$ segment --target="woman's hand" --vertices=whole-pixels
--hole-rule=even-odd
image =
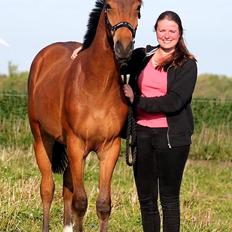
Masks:
[[[124,84],[123,88],[125,96],[129,98],[130,102],[133,103],[134,99],[134,94],[132,89],[130,85],[126,84]]]
[[[72,56],[71,54],[71,59],[74,60],[82,48],[82,46],[79,47],[73,51]]]

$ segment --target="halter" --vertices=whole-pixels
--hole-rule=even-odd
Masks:
[[[104,13],[105,11],[105,17],[106,23],[109,29],[113,34],[120,28],[125,27],[130,30],[132,34],[132,38],[134,39],[136,34],[137,26],[135,29],[130,23],[123,21],[124,22],[120,22],[113,26],[111,24],[109,21],[107,14],[107,10],[105,5],[104,9],[105,7]]]

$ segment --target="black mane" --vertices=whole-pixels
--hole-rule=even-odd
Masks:
[[[105,0],[97,0],[95,4],[95,8],[92,11],[89,16],[88,24],[87,25],[87,29],[86,33],[84,37],[83,46],[82,44],[83,49],[88,48],[91,44],[94,38],[96,33],[97,27],[101,13],[105,3]]]

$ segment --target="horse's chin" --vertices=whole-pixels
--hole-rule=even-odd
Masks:
[[[128,63],[131,58],[131,56],[129,56],[125,58],[120,57],[116,57],[117,61],[120,66],[120,68],[125,68],[126,67]]]

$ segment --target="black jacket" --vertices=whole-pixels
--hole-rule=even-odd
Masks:
[[[154,53],[157,47],[148,46],[145,48],[141,48],[135,49],[132,55],[131,61],[129,62],[127,71],[131,74],[130,80],[130,84],[135,92],[135,96],[133,104],[134,107],[139,107],[144,111],[150,113],[164,113],[167,118],[168,126],[167,139],[169,148],[173,147],[182,146],[191,144],[191,135],[193,134],[194,128],[193,117],[191,108],[191,104],[192,96],[197,78],[197,66],[195,61],[191,59],[187,59],[181,67],[175,67],[170,65],[167,70],[167,91],[166,95],[158,97],[140,97],[140,91],[137,85],[137,80],[140,73],[149,61]]]

